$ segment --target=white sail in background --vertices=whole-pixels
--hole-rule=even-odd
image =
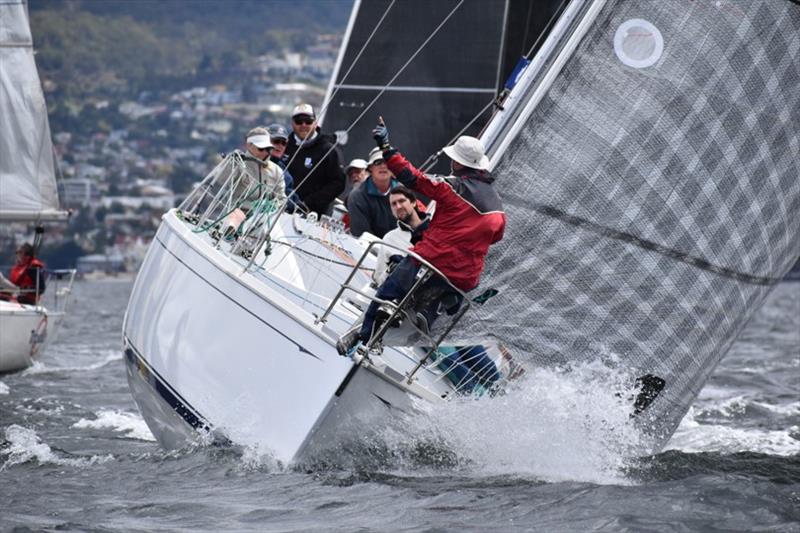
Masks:
[[[52,145],[45,101],[35,63],[32,39],[25,2],[12,0],[0,2],[0,220],[40,220],[64,218],[66,214],[59,210]]]

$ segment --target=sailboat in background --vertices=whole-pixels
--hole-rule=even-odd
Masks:
[[[418,347],[391,332],[392,317],[380,326],[371,351],[352,360],[337,356],[333,343],[361,315],[373,248],[382,244],[348,236],[336,221],[268,209],[251,217],[239,239],[224,239],[224,218],[243,203],[244,156],[231,153],[179,207],[165,215],[132,290],[123,329],[128,376],[133,395],[157,440],[170,448],[207,434],[268,450],[279,460],[295,461],[337,442],[337,436],[361,436],[394,414],[411,412],[420,401],[437,406],[464,393],[440,364],[436,347],[495,343],[498,368],[507,360],[503,343],[529,368],[574,366],[599,361],[628,383],[633,399],[627,407],[647,437],[636,453],[659,451],[736,335],[800,253],[800,186],[797,157],[800,133],[800,6],[788,0],[741,3],[719,1],[664,5],[613,0],[571,0],[483,133],[508,218],[505,240],[491,252],[480,288],[497,294],[441,323]],[[404,63],[371,88],[349,87],[347,75],[334,77],[341,91],[375,91],[345,131],[351,130],[365,117],[384,113],[371,107],[405,68]],[[438,30],[463,34],[464,27],[445,25],[468,1],[440,2],[450,8],[426,35],[418,33],[418,52]],[[389,122],[394,139],[411,138],[425,123]],[[376,36],[402,3],[391,2],[376,25]],[[380,49],[370,52],[371,64],[396,61]],[[458,49],[436,63],[471,54]],[[514,370],[504,372],[503,386],[513,384]],[[499,70],[495,62],[487,79],[496,84]],[[454,86],[484,90],[488,84]],[[352,67],[340,60],[340,73]]]
[[[21,1],[0,2],[0,132],[0,221],[37,224],[37,240],[42,235],[39,227],[42,222],[67,220],[68,212],[59,209],[53,152],[46,106],[34,59],[33,45],[26,4]],[[0,372],[14,371],[30,365],[34,356],[40,352],[56,319],[63,317],[75,270],[51,271],[54,280],[64,278],[66,282],[59,288],[51,284],[48,293],[52,306],[48,308],[42,303],[32,305],[0,300]]]

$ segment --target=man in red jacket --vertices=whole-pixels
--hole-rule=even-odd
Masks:
[[[408,162],[389,142],[387,127],[381,124],[373,130],[373,135],[390,170],[402,184],[436,201],[436,211],[422,240],[411,249],[445,275],[452,284],[464,292],[477,287],[489,246],[502,239],[506,220],[499,197],[492,186],[494,180],[488,172],[489,163],[481,140],[463,135],[452,145],[444,148],[444,153],[450,157],[452,175],[444,178],[425,175]],[[421,264],[408,255],[377,290],[376,297],[385,300],[399,300],[412,288]],[[359,341],[368,342],[372,334],[379,306],[377,302],[372,302],[365,313],[360,329],[349,331],[338,340],[337,349],[341,355],[350,354]],[[430,286],[443,285],[446,293],[446,282],[435,277],[426,283]],[[424,316],[429,326],[436,317],[435,309]]]
[[[16,252],[16,262],[11,268],[8,281],[16,287],[16,290],[12,292],[4,292],[0,293],[0,299],[9,300],[14,293],[18,302],[24,304],[35,305],[38,301],[40,295],[44,292],[45,286],[45,265],[39,260],[34,257],[34,247],[28,243],[23,243]]]

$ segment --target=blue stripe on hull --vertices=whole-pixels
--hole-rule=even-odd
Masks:
[[[210,430],[210,425],[191,405],[169,386],[165,380],[149,365],[130,342],[126,339],[125,355],[126,364],[146,382],[150,385],[155,392],[193,429]]]

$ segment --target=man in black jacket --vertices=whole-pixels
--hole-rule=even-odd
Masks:
[[[335,136],[322,134],[317,126],[313,108],[307,104],[300,104],[294,108],[292,119],[293,133],[290,137],[286,150],[289,161],[288,169],[294,179],[295,192],[308,209],[321,215],[331,213],[333,200],[345,189],[345,177],[335,145]]]

